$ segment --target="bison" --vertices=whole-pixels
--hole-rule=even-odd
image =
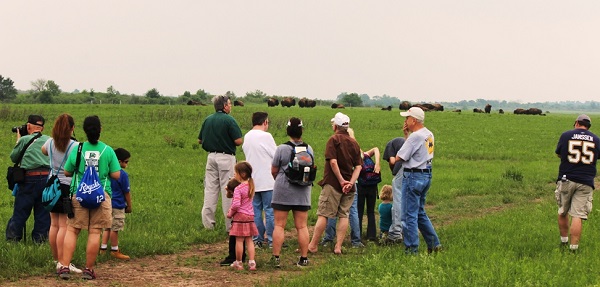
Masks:
[[[282,107],[288,107],[294,106],[296,105],[296,101],[295,99],[290,97],[285,97],[287,98],[282,99],[281,104]]]
[[[493,107],[489,104],[486,104],[485,109],[484,107],[485,113],[488,113],[488,115],[491,111],[491,107]]]
[[[484,113],[484,110],[482,110],[478,108],[474,108],[473,111],[475,113]]]
[[[422,109],[424,111],[443,111],[444,109],[444,108],[441,104],[437,103],[435,104],[425,103],[421,103],[419,104],[415,104],[410,107],[418,107]]]
[[[411,107],[411,103],[407,101],[404,101],[399,105],[399,109],[402,110],[407,110]]]
[[[504,114],[504,110],[503,109],[499,109],[498,113],[499,111],[499,114]]]
[[[244,105],[243,101],[239,100],[235,100],[233,104],[235,105],[233,106],[241,106],[243,107]]]
[[[346,107],[342,104],[333,103],[331,106],[332,109],[343,109]]]
[[[195,105],[206,106],[206,104],[201,103],[203,102],[193,100],[189,100],[187,103],[187,105]]]
[[[269,98],[267,101],[268,107],[274,107],[279,105],[279,100],[275,98]]]
[[[461,113],[461,109],[457,109],[453,110],[453,112],[456,112]]]
[[[299,100],[298,104],[300,108],[301,108],[308,107],[306,108],[315,107],[316,105],[316,101],[314,100],[310,100],[306,98],[303,98]]]
[[[526,109],[518,108],[514,110],[514,114],[518,114],[537,115],[544,115],[546,114],[542,114],[542,110],[537,108],[532,108]]]
[[[385,110],[390,111],[392,110],[392,106],[391,105],[387,107],[382,107],[381,110]]]

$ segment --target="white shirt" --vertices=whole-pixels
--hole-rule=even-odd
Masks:
[[[255,186],[255,191],[257,192],[273,190],[274,180],[271,171],[271,166],[275,152],[277,148],[274,139],[270,133],[260,130],[253,129],[246,133],[244,137],[242,148],[246,158],[246,161],[249,162],[253,169],[252,176]]]

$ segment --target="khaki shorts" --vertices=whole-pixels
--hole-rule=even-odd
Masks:
[[[555,198],[557,201],[558,207],[558,215],[566,215],[567,213],[573,217],[584,219],[587,219],[588,214],[591,212],[592,208],[593,194],[593,190],[591,186],[586,185],[570,181],[558,181],[555,193]]]
[[[349,210],[354,200],[355,192],[351,192],[346,194],[337,191],[329,184],[324,185],[319,197],[319,202],[318,206],[317,215],[322,216],[329,218],[334,218],[338,217],[343,218],[348,218]]]
[[[113,208],[112,211],[112,220],[111,231],[121,231],[124,229],[125,215],[125,209],[121,209]]]
[[[91,228],[95,228],[99,229],[106,228],[110,228],[112,221],[112,208],[111,199],[105,191],[105,201],[101,203],[99,207],[95,209],[88,209],[81,206],[74,196],[72,198],[73,209],[74,217],[67,220],[67,225],[78,229],[82,229],[87,230]]]

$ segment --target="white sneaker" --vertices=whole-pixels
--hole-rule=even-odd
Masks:
[[[75,273],[80,274],[83,272],[81,271],[83,270],[79,269],[71,263],[70,262],[69,269],[70,271]]]

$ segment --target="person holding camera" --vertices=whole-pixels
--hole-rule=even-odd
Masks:
[[[26,124],[21,127],[16,129],[17,140],[14,148],[10,155],[11,160],[15,163],[18,163],[20,155],[24,151],[20,164],[21,168],[25,169],[25,182],[18,184],[18,189],[15,194],[15,200],[13,214],[7,225],[6,232],[6,240],[19,242],[24,235],[25,224],[33,209],[34,215],[34,226],[31,234],[33,242],[40,243],[45,242],[48,238],[48,234],[50,226],[50,216],[42,204],[42,195],[49,173],[49,158],[41,152],[41,147],[50,137],[42,134],[45,122],[44,118],[40,115],[30,115]],[[27,146],[32,139],[33,141]]]
[[[56,263],[56,269],[57,273],[63,267],[60,261],[62,260],[64,239],[67,231],[67,218],[68,214],[72,214],[72,205],[70,195],[70,185],[73,177],[66,177],[62,165],[66,158],[73,149],[77,149],[78,142],[72,137],[74,130],[74,120],[72,116],[68,114],[62,114],[55,120],[52,132],[52,138],[47,140],[42,147],[41,150],[44,155],[52,155],[52,167],[60,182],[61,195],[56,203],[50,213],[51,222],[49,234],[49,241],[52,255]],[[73,273],[82,273],[81,269],[77,268],[71,263],[68,267]]]

